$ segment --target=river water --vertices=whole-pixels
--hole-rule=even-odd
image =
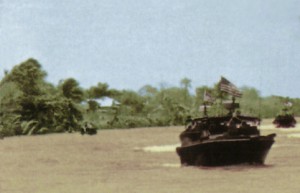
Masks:
[[[300,123],[296,128],[288,129],[279,129],[270,124],[263,124],[260,129],[262,135],[276,133],[275,142],[271,149],[263,166],[244,165],[221,167],[181,167],[175,149],[179,144],[178,134],[185,128],[181,127],[145,128],[122,130],[100,130],[96,136],[83,136],[78,133],[68,134],[56,134],[40,136],[27,136],[6,138],[0,141],[0,193],[81,193],[85,192],[92,193],[195,193],[300,193]]]

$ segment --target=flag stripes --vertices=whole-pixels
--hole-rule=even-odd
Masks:
[[[205,90],[204,93],[204,94],[203,98],[204,102],[213,102],[214,100],[210,93]]]
[[[221,79],[219,83],[219,86],[220,90],[225,92],[235,97],[241,97],[242,95],[242,93],[238,90],[236,86],[234,85],[229,81],[226,78],[222,77],[221,78]]]

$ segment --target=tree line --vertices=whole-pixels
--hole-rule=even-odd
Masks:
[[[109,88],[109,84],[100,82],[89,88],[82,88],[77,80],[71,77],[61,81],[56,85],[51,84],[45,80],[47,74],[42,68],[41,64],[36,60],[31,58],[18,65],[15,65],[11,71],[5,71],[5,75],[0,82],[0,132],[1,136],[28,135],[63,132],[72,132],[80,130],[84,122],[88,122],[98,129],[128,128],[139,127],[163,126],[176,125],[183,125],[188,117],[198,117],[203,116],[200,107],[204,102],[203,97],[205,92],[209,92],[215,100],[208,109],[209,116],[216,116],[224,114],[226,111],[222,105],[222,102],[231,98],[219,91],[217,83],[213,87],[203,86],[196,87],[195,92],[190,92],[191,86],[191,80],[183,77],[178,86],[158,88],[150,85],[145,85],[137,91],[127,90],[120,90]],[[284,102],[288,101],[293,103],[293,113],[296,115],[300,114],[300,99],[295,99],[278,96],[274,96],[262,97],[257,89],[245,86],[240,89],[244,96],[237,101],[240,103],[242,114],[264,118],[269,118],[274,117],[281,111]],[[113,100],[113,104],[109,107],[102,106],[98,101],[104,98],[109,98]]]

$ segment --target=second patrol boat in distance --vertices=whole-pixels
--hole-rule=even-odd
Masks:
[[[281,113],[275,117],[273,123],[276,127],[277,128],[288,128],[295,127],[295,126],[297,122],[292,112],[290,112],[292,108],[292,103],[288,101],[289,102],[285,102],[284,105],[285,107],[283,108]]]
[[[241,97],[241,94],[233,84],[223,77],[222,76],[219,86],[220,91],[222,91],[232,95],[232,102],[224,104],[225,108],[230,112],[226,116],[208,117],[206,110],[206,104],[204,104],[204,117],[190,120],[190,123],[185,130],[180,134],[181,146],[176,148],[177,153],[179,156],[182,165],[203,166],[217,166],[239,164],[245,163],[254,164],[264,164],[265,159],[274,141],[276,134],[272,134],[265,136],[261,136],[257,127],[260,123],[260,119],[256,117],[245,116],[239,115],[241,114],[234,115],[234,110],[239,107],[239,103],[235,103],[235,97]]]

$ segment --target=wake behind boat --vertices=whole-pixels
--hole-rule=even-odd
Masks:
[[[267,155],[274,141],[276,134],[272,134],[265,136],[261,136],[257,126],[260,124],[260,119],[256,117],[237,115],[233,114],[235,108],[239,106],[235,101],[234,97],[241,97],[241,95],[234,85],[224,78],[222,77],[220,84],[221,90],[233,95],[233,99],[231,104],[226,104],[226,106],[229,111],[228,115],[215,117],[207,117],[206,106],[204,107],[205,111],[205,117],[190,120],[190,123],[185,130],[180,135],[181,147],[177,147],[176,150],[182,165],[205,166],[215,166],[239,164],[245,163],[254,164],[264,164]],[[222,90],[222,83],[227,85],[224,85]]]

